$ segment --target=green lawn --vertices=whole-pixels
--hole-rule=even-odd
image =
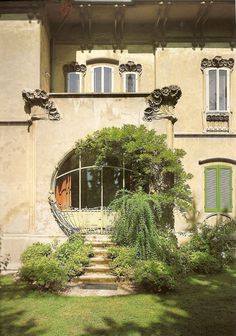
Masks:
[[[108,335],[115,336],[138,336],[142,335],[151,336],[236,336],[236,269],[231,268],[224,273],[212,276],[191,276],[174,293],[155,295],[143,294],[115,297],[65,297],[58,295],[34,292],[23,285],[15,284],[10,276],[1,277],[2,286],[1,293],[1,323],[0,336],[7,336],[47,336],[70,336],[77,335],[92,336],[99,335],[104,336]]]

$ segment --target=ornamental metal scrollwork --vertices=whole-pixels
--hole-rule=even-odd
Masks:
[[[213,113],[215,114],[210,113],[208,114],[207,115],[206,119],[207,121],[222,122],[228,122],[229,120],[229,114],[223,113]]]
[[[125,72],[135,72],[139,73],[140,76],[142,72],[142,65],[140,64],[136,64],[132,61],[129,61],[125,64],[121,64],[119,67],[119,71],[120,75],[124,73]]]
[[[212,59],[208,59],[206,58],[202,59],[201,64],[201,70],[203,70],[210,67],[218,68],[222,68],[223,67],[228,68],[231,70],[233,69],[234,65],[234,58],[224,59],[220,56],[216,56]]]
[[[47,111],[49,121],[50,120],[60,120],[60,115],[54,103],[55,102],[50,101],[49,96],[46,91],[38,89],[34,90],[35,91],[29,90],[28,91],[24,90],[22,92],[22,98],[24,99],[25,103],[28,107],[38,106],[41,107]]]
[[[144,120],[149,122],[155,119],[156,120],[163,119],[168,119],[172,121],[173,123],[178,120],[177,119],[173,113],[173,109],[177,103],[182,94],[182,92],[179,86],[173,85],[168,86],[170,87],[164,87],[161,89],[157,89],[155,90],[147,97],[147,101],[150,107],[146,108],[144,112]],[[172,107],[172,110],[170,111],[169,107]],[[161,109],[162,105],[164,107],[166,107]]]
[[[73,61],[73,62],[66,64],[63,66],[63,70],[65,74],[71,72],[80,72],[85,76],[87,69],[86,65],[84,64],[80,64],[76,62]]]

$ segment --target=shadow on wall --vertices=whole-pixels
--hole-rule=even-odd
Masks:
[[[184,287],[186,291],[176,292],[174,294],[156,295],[151,307],[141,307],[143,314],[144,315],[137,319],[136,308],[130,312],[130,316],[125,316],[126,322],[116,322],[123,319],[119,317],[119,307],[117,307],[117,317],[103,317],[104,327],[98,328],[87,327],[83,336],[190,336],[235,336],[236,328],[236,313],[233,307],[236,301],[236,297],[232,299],[232,291],[236,292],[236,288],[235,275],[228,273],[226,282],[221,281],[222,275],[215,276],[211,281],[211,276],[197,276],[190,278]],[[139,294],[140,300],[141,303],[142,294]]]

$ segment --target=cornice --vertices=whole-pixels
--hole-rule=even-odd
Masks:
[[[233,69],[234,65],[234,60],[233,58],[225,59],[221,57],[223,56],[216,56],[212,59],[208,59],[206,58],[202,59],[201,64],[201,69],[204,70],[204,69],[213,67],[214,68],[220,68],[225,67],[223,68],[228,68],[231,70]]]
[[[136,64],[132,61],[129,61],[125,64],[121,64],[119,67],[119,73],[121,74],[127,72],[135,72],[139,73],[140,76],[142,72],[142,65],[140,64]]]
[[[63,66],[63,71],[65,74],[71,72],[80,72],[84,75],[86,74],[87,68],[85,64],[80,64],[77,62],[73,61],[69,63],[68,63]]]

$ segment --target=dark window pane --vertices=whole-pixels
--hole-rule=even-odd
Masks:
[[[80,92],[80,75],[77,73],[68,73],[68,92],[72,93],[76,93]]]
[[[78,171],[71,173],[71,206],[74,208],[79,208],[79,171]]]
[[[225,70],[219,70],[219,109],[222,111],[226,111],[227,109],[227,71]]]
[[[216,74],[216,70],[209,70],[209,110],[216,110],[217,108],[217,87]]]
[[[126,74],[126,92],[136,92],[136,75],[134,74]]]
[[[58,175],[58,176],[67,172],[71,170],[75,169],[79,167],[79,158],[76,154],[72,154],[63,164],[60,168],[57,175]]]
[[[89,169],[86,168],[81,171],[82,177],[81,183],[82,203],[82,208],[91,208],[100,207],[101,205],[101,173],[97,168],[93,168]]]
[[[110,203],[115,197],[117,191],[123,188],[123,172],[122,168],[116,168],[104,167],[103,170],[103,205],[107,207]]]
[[[98,67],[94,69],[94,92],[97,93],[101,93],[102,91],[102,80],[101,82],[102,76],[102,68],[100,67]]]
[[[83,154],[81,158],[81,163],[82,167],[94,166],[95,164],[95,163],[97,156],[95,152],[91,153],[92,152],[88,152],[84,154]]]
[[[111,68],[105,67],[104,68],[104,92],[107,93],[111,92],[112,90],[112,72]]]

